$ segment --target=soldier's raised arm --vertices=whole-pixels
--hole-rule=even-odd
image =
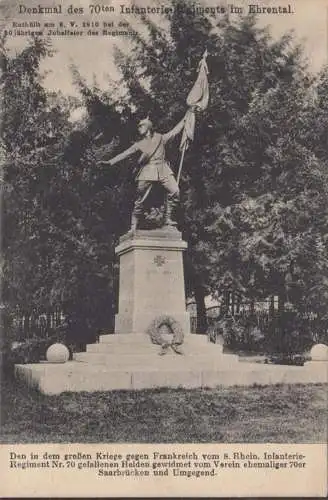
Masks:
[[[163,133],[163,138],[164,142],[166,142],[173,138],[182,131],[183,128],[186,120],[186,114],[179,123],[170,131],[164,134]]]
[[[135,153],[139,151],[138,143],[136,143],[121,153],[109,160],[105,160],[101,161],[102,164],[106,164],[113,165],[121,161]]]

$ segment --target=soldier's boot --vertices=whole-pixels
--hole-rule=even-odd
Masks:
[[[137,214],[133,212],[131,218],[131,225],[130,230],[131,232],[135,232],[136,231],[139,219]]]
[[[130,230],[131,232],[135,232],[136,230],[143,212],[142,205],[142,201],[138,200],[140,199],[138,197],[135,201],[131,217],[131,226]]]
[[[177,222],[172,218],[173,211],[174,211],[177,205],[179,200],[179,196],[177,192],[172,195],[168,195],[167,198],[165,208],[164,221],[164,225],[169,226],[176,226]]]

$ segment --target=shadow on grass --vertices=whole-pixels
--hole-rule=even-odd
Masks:
[[[2,386],[1,443],[73,442],[137,442],[141,443],[236,442],[303,442],[326,442],[327,426],[325,417],[327,405],[327,388],[324,384],[306,385],[280,385],[261,387],[241,387],[206,389],[164,389],[83,393],[66,393],[56,396],[45,396],[10,379],[5,381]]]

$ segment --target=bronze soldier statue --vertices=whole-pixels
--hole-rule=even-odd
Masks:
[[[164,134],[161,134],[153,131],[153,124],[149,118],[140,121],[138,125],[138,130],[142,138],[122,153],[107,161],[102,161],[101,163],[113,165],[137,152],[142,152],[139,160],[140,170],[137,176],[137,196],[135,201],[131,219],[131,231],[136,231],[140,217],[143,212],[143,205],[151,190],[152,186],[155,182],[160,183],[164,188],[166,192],[166,198],[164,218],[164,225],[175,226],[176,222],[172,218],[172,213],[179,201],[179,187],[174,175],[165,158],[165,145],[183,129],[186,117],[184,117],[172,130]]]

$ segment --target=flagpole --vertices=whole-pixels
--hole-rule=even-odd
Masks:
[[[180,162],[179,167],[177,178],[177,184],[179,185],[180,178],[182,169],[183,161],[184,161],[184,157],[187,145],[187,140],[186,140],[183,146],[183,148],[181,154]]]

